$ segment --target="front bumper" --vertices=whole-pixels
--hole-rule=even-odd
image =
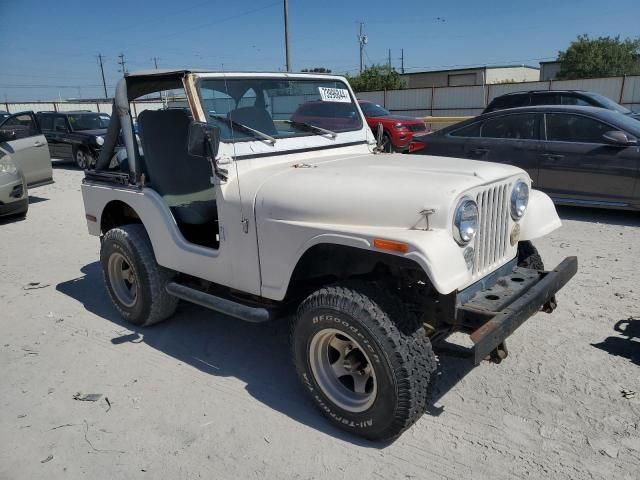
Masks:
[[[484,279],[459,293],[456,311],[456,322],[471,331],[470,337],[474,344],[472,351],[475,364],[479,364],[485,358],[499,347],[515,330],[544,306],[550,303],[555,295],[577,272],[577,257],[567,257],[552,271],[540,271],[507,265],[489,279]]]

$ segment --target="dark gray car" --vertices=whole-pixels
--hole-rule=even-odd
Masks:
[[[532,178],[535,187],[549,194],[556,203],[614,208],[640,209],[640,121],[614,111],[591,107],[557,106],[515,108],[482,115],[431,134],[413,138],[426,146],[418,154],[448,156],[512,164],[526,170]]]

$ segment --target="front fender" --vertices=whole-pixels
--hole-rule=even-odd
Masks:
[[[550,197],[544,193],[538,190],[531,190],[528,207],[521,224],[520,240],[533,240],[546,235],[560,227],[562,224],[554,205]]]
[[[423,269],[436,290],[444,295],[471,281],[471,273],[467,268],[461,250],[449,233],[443,230],[434,230],[430,231],[389,228],[383,229],[360,228],[353,226],[349,228],[337,225],[323,225],[277,220],[268,220],[262,223],[260,231],[260,256],[262,280],[262,295],[279,301],[285,297],[291,278],[298,262],[309,249],[320,244],[334,244],[403,257],[416,263]],[[409,249],[405,254],[377,249],[372,243],[375,238],[391,240],[406,243]],[[266,246],[278,246],[271,249]]]

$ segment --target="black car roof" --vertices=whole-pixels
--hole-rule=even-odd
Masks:
[[[586,114],[612,124],[618,124],[620,119],[628,116],[616,111],[598,107],[569,105],[539,105],[537,106],[528,106],[505,109],[489,112],[450,126],[438,131],[445,133],[477,122],[496,117],[520,113],[565,113]],[[640,120],[637,125],[640,127]],[[640,128],[637,129],[640,133]]]
[[[548,90],[533,90],[523,91],[509,92],[498,96],[493,99],[508,96],[515,95],[532,94],[555,93],[577,93],[586,94],[590,92],[582,90]]]

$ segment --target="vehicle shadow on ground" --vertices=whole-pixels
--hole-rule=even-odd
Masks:
[[[56,169],[65,170],[80,171],[80,169],[74,162],[70,160],[52,159],[52,168]]]
[[[30,195],[29,196],[29,203],[30,205],[46,201],[50,200],[48,199],[50,198],[41,197]]]
[[[1,217],[0,218],[0,226],[12,223],[15,223],[25,221],[27,217],[23,214],[12,214],[14,215],[9,215]]]
[[[601,342],[591,345],[606,352],[611,355],[626,358],[636,365],[640,365],[640,320],[630,316],[628,319],[620,320],[615,324],[614,329],[619,335],[608,337]]]
[[[296,375],[291,359],[289,341],[289,328],[287,319],[261,324],[247,323],[182,301],[176,313],[170,320],[154,326],[143,328],[132,325],[122,320],[113,307],[103,286],[102,270],[98,261],[81,268],[83,276],[58,284],[56,290],[80,302],[92,313],[130,331],[111,340],[112,345],[143,342],[160,351],[213,376],[234,377],[246,383],[246,389],[257,400],[301,423],[332,436],[363,447],[379,449],[384,448],[391,443],[371,442],[339,430],[322,417],[304,391]],[[460,358],[448,359],[433,387],[434,396],[430,398],[428,414],[437,416],[444,409],[435,406],[435,402],[473,368],[472,361]]]
[[[592,208],[568,206],[556,206],[557,211],[561,219],[566,220],[571,220],[596,223],[625,226],[640,226],[640,213],[635,211],[630,211]]]

